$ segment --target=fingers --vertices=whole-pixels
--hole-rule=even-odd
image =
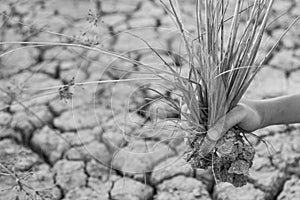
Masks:
[[[215,125],[211,127],[208,131],[201,147],[200,151],[203,157],[204,156],[208,154],[208,153],[212,151],[215,146],[217,142],[229,129],[233,127],[239,123],[245,118],[246,114],[243,106],[242,105],[238,105],[235,107],[227,114],[219,119]]]
[[[204,157],[205,156],[210,152],[212,151],[216,144],[217,140],[212,140],[207,136],[206,136],[203,141],[202,145],[201,145],[199,153]]]
[[[209,140],[214,141],[216,141],[226,133],[229,129],[233,127],[239,123],[243,120],[245,116],[244,107],[240,105],[239,105],[235,107],[225,115],[218,120],[215,124],[215,125],[210,128],[206,136]]]
[[[205,138],[204,139],[199,152],[202,156],[204,156],[211,152],[215,146],[218,140],[231,128],[238,124],[245,118],[246,114],[245,108],[243,104],[239,104],[230,111],[216,122],[215,125],[210,128],[207,133]],[[189,114],[189,112],[188,108],[186,104],[184,104],[181,111],[184,113]],[[188,122],[186,122],[181,125],[188,127]]]
[[[223,118],[220,123],[222,123],[224,122],[224,124],[222,128],[220,128],[222,133],[221,136],[227,132],[230,129],[238,124],[244,120],[247,114],[247,112],[244,105],[242,104],[240,104],[236,106],[224,116],[221,118]],[[218,126],[223,125],[221,124]]]

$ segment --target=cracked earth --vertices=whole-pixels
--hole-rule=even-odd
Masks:
[[[255,132],[268,144],[254,137],[250,139],[256,150],[256,154],[246,187],[237,188],[225,183],[215,183],[212,172],[190,168],[183,159],[182,155],[186,147],[181,133],[172,129],[172,125],[163,119],[179,117],[158,100],[149,106],[149,99],[158,99],[157,93],[144,89],[150,85],[162,93],[171,97],[174,90],[156,81],[143,79],[148,76],[140,66],[132,64],[120,59],[85,48],[54,45],[34,45],[28,48],[19,43],[13,44],[0,44],[0,161],[2,168],[0,166],[0,199],[89,200],[171,200],[180,199],[191,200],[195,199],[208,200],[285,200],[300,199],[300,125],[283,125],[269,127]],[[161,65],[145,44],[137,36],[143,38],[150,44],[161,49],[161,55],[167,59],[172,58],[178,67],[183,65],[172,52],[178,52],[181,44],[173,22],[157,0],[107,0],[99,1],[71,0],[27,1],[1,0],[0,37],[1,42],[30,42],[41,41],[50,43],[79,41],[89,45],[98,45],[104,49],[120,53],[134,59],[154,65]],[[246,94],[248,98],[262,99],[300,92],[300,22],[286,35],[258,75]],[[296,0],[275,1],[271,18],[286,13],[268,27],[259,56],[264,56],[292,21],[299,15],[300,1]],[[182,7],[182,12],[188,28],[192,25],[194,8],[193,1],[186,1]],[[103,84],[83,84],[73,87],[72,82],[73,77],[76,83],[92,83],[96,81],[109,81]],[[112,83],[108,80],[133,79],[140,79],[139,81]],[[24,190],[18,191],[16,186],[23,185]],[[68,99],[68,93],[72,89],[73,96]]]

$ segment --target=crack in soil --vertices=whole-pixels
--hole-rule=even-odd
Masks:
[[[56,179],[57,175],[56,171],[53,175],[53,181],[55,186],[59,189],[61,194],[61,199],[60,197],[61,200],[64,199],[65,195],[65,193],[62,187],[58,184]]]

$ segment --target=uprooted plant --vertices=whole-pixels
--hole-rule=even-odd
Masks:
[[[222,117],[237,105],[243,96],[251,82],[277,44],[275,44],[272,50],[262,60],[258,61],[257,58],[258,51],[262,40],[264,31],[266,29],[273,0],[257,0],[249,2],[241,0],[235,1],[235,9],[229,23],[227,16],[227,10],[229,1],[221,0],[216,1],[210,0],[201,1],[197,0],[196,11],[197,23],[196,28],[197,36],[194,40],[189,32],[185,30],[179,11],[178,2],[170,1],[170,6],[163,4],[166,9],[173,18],[179,29],[184,42],[188,58],[189,72],[186,77],[182,76],[174,70],[174,78],[171,82],[182,94],[182,101],[187,107],[188,112],[181,112],[182,116],[186,119],[189,124],[188,137],[188,144],[190,148],[186,153],[186,160],[195,168],[199,168],[206,169],[212,166],[213,171],[216,181],[229,182],[236,186],[244,186],[247,182],[247,176],[252,165],[255,152],[253,147],[246,137],[247,132],[236,126],[232,128],[218,140],[215,146],[204,156],[200,150],[204,143],[204,139],[209,129]],[[232,24],[229,29],[228,23]],[[245,23],[241,23],[242,19]]]

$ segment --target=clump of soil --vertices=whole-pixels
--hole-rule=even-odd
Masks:
[[[217,142],[215,149],[204,157],[200,154],[199,150],[201,146],[204,139],[205,135],[196,135],[188,140],[188,142],[190,149],[186,154],[186,160],[190,163],[193,168],[197,168],[206,169],[212,167],[216,180],[216,181],[227,182],[231,183],[236,187],[241,187],[247,183],[247,177],[249,174],[249,169],[252,165],[254,157],[255,151],[252,145],[248,143],[240,131],[236,130],[231,130]]]

